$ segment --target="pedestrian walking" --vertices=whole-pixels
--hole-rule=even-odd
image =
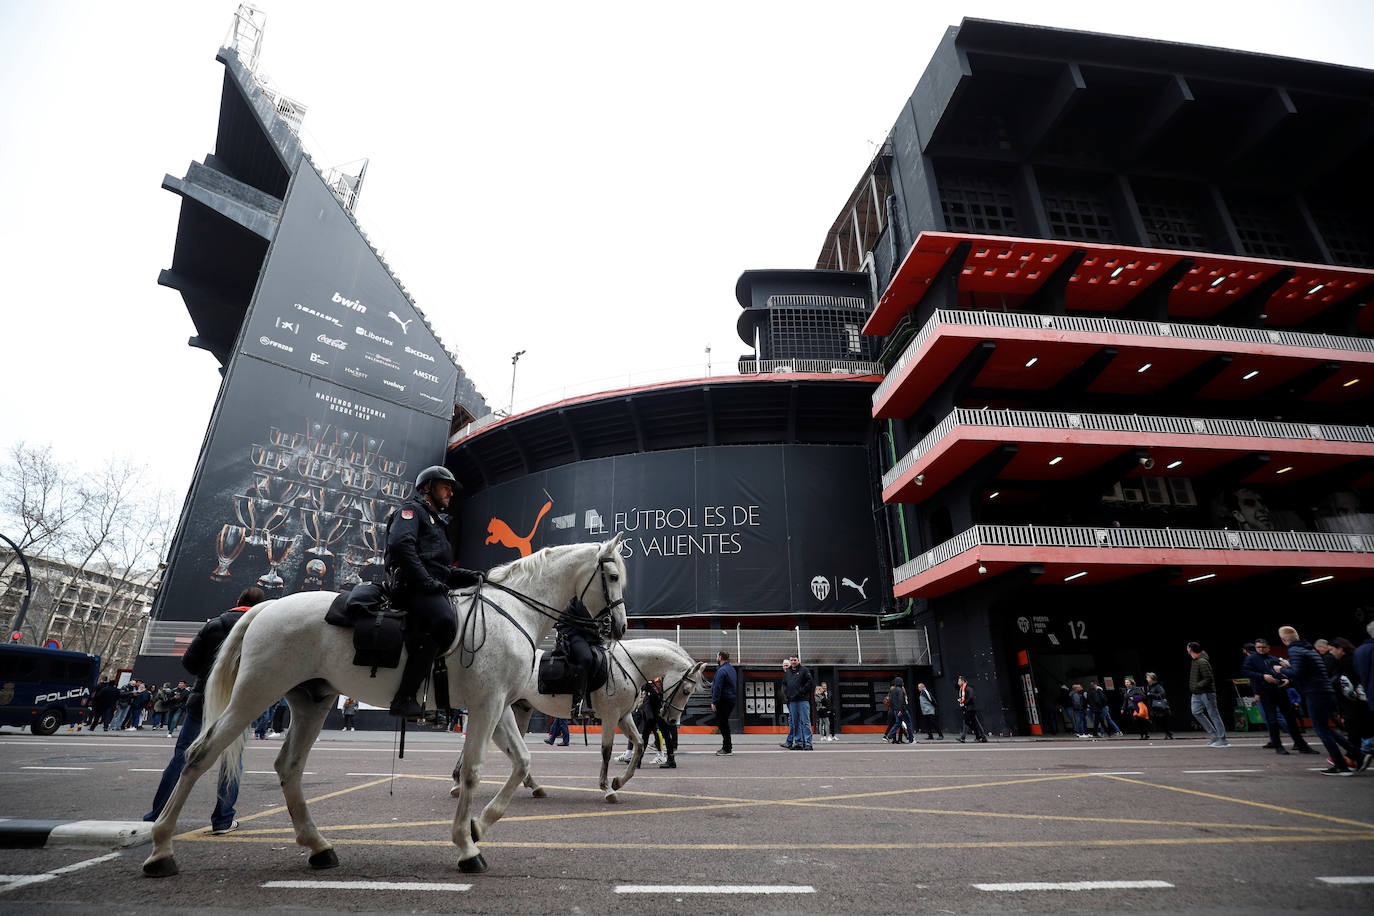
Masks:
[[[1351,641],[1342,636],[1330,640],[1331,649],[1329,655],[1337,659],[1337,673],[1332,684],[1336,700],[1336,708],[1345,727],[1346,734],[1351,742],[1362,749],[1365,739],[1371,735],[1366,691],[1369,685],[1364,683],[1354,667],[1354,655],[1356,648]],[[1366,766],[1371,756],[1366,755]]]
[[[974,735],[976,742],[987,743],[988,739],[977,714],[976,701],[973,689],[964,676],[960,675],[957,679],[958,689],[958,702],[962,712],[963,722],[960,735],[957,740],[961,743],[965,743],[965,735],[970,732]]]
[[[1310,643],[1302,639],[1296,629],[1290,626],[1279,627],[1278,634],[1288,650],[1288,667],[1281,670],[1281,674],[1295,684],[1308,708],[1314,732],[1330,755],[1331,766],[1321,771],[1324,775],[1347,776],[1367,765],[1365,755],[1349,741],[1345,735],[1331,726],[1330,721],[1335,709],[1335,699],[1327,669],[1320,655]],[[1346,760],[1347,751],[1356,765],[1352,767]]]
[[[1171,729],[1171,709],[1168,702],[1165,689],[1159,681],[1156,672],[1146,672],[1146,678],[1151,720],[1157,730],[1162,728],[1165,733],[1165,739],[1172,740],[1174,736]]]
[[[1366,624],[1367,638],[1355,650],[1353,656],[1353,666],[1366,694],[1367,713],[1374,721],[1374,620]],[[1374,755],[1374,729],[1364,737],[1361,749],[1366,755]]]
[[[1079,739],[1087,737],[1087,723],[1088,699],[1083,687],[1080,683],[1074,683],[1068,697],[1068,708],[1072,716],[1076,735]]]
[[[887,695],[888,704],[892,712],[893,723],[887,737],[892,743],[901,744],[904,735],[909,743],[914,741],[910,716],[910,708],[909,699],[901,677],[895,677]]]
[[[1217,702],[1214,673],[1209,657],[1198,642],[1190,641],[1185,648],[1193,661],[1190,667],[1189,682],[1192,715],[1210,738],[1208,747],[1229,747],[1223,723],[1217,707]]]
[[[1259,701],[1269,735],[1269,742],[1263,747],[1273,749],[1280,755],[1290,754],[1281,742],[1280,723],[1284,726],[1290,735],[1294,747],[1299,753],[1308,754],[1316,753],[1304,739],[1290,706],[1287,716],[1281,711],[1288,706],[1286,695],[1287,682],[1274,672],[1276,661],[1270,654],[1270,644],[1262,637],[1242,647],[1243,654],[1242,673],[1248,677],[1252,690]]]
[[[938,705],[932,693],[923,682],[917,684],[918,695],[917,700],[921,716],[921,730],[926,732],[927,740],[935,740],[933,733],[938,732],[941,741],[944,737],[938,714]]]
[[[196,678],[187,705],[187,714],[171,759],[164,770],[150,810],[144,817],[144,821],[155,821],[169,799],[184,768],[186,750],[198,736],[202,727],[203,702],[207,679],[218,651],[234,626],[250,608],[266,599],[262,588],[250,587],[242,592],[235,607],[204,624],[181,657],[183,667]],[[237,829],[239,825],[234,817],[240,779],[230,776],[228,760],[221,760],[218,777],[216,803],[211,819],[212,834],[221,835]],[[241,755],[236,765],[242,773]]]
[[[1087,692],[1087,700],[1089,708],[1093,716],[1093,733],[1095,737],[1100,731],[1101,737],[1122,736],[1122,731],[1112,718],[1109,709],[1109,702],[1105,692],[1096,680],[1091,680]]]
[[[177,687],[173,689],[171,701],[169,701],[168,728],[169,735],[175,732],[185,713],[185,707],[190,695],[190,689],[184,680],[179,680]]]
[[[561,738],[560,746],[567,746],[570,742],[570,733],[568,725],[568,719],[559,717],[553,717],[550,723],[550,727],[548,735],[545,740],[546,744],[552,745]]]
[[[1150,716],[1148,700],[1144,689],[1138,685],[1132,677],[1126,677],[1123,681],[1123,691],[1124,695],[1121,713],[1125,722],[1129,722],[1142,740],[1148,740],[1150,727]]]
[[[730,720],[736,700],[737,690],[736,672],[730,662],[730,655],[728,651],[722,650],[717,653],[717,668],[712,683],[711,706],[722,740],[722,747],[715,752],[719,756],[732,755],[732,738],[730,728]]]

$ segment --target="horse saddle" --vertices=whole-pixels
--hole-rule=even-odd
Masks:
[[[354,664],[371,668],[371,675],[375,677],[378,668],[395,668],[399,666],[404,639],[405,612],[393,607],[389,590],[385,584],[362,583],[341,594],[332,602],[324,620],[329,624],[352,629],[355,653]]]
[[[579,686],[575,663],[562,651],[557,650],[547,653],[540,660],[537,683],[538,693],[547,695],[570,694],[576,692]],[[602,688],[608,680],[609,670],[607,650],[600,646],[590,646],[595,661],[587,672],[586,690],[588,694]]]

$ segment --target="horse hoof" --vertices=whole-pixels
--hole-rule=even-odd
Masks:
[[[173,876],[179,874],[179,868],[173,856],[168,856],[160,859],[151,859],[143,862],[142,871],[145,876],[158,878]]]
[[[330,848],[316,853],[310,856],[308,861],[311,867],[315,869],[326,869],[339,867],[340,863],[338,857],[334,849]]]
[[[619,800],[615,790],[608,790],[605,794],[605,800],[609,803],[618,803]]]
[[[475,874],[479,874],[487,871],[488,866],[480,852],[478,855],[468,859],[460,860],[459,865],[460,871],[464,873]]]
[[[460,797],[461,793],[461,787],[456,784],[450,789],[450,796],[454,798]]]
[[[611,785],[614,790],[617,790],[623,787],[623,782],[620,777],[615,777],[612,781]]]
[[[543,798],[547,797],[547,792],[542,786],[533,790],[532,797],[539,798]]]

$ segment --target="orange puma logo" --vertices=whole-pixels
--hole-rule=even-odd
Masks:
[[[489,535],[485,541],[487,545],[498,543],[506,547],[519,550],[521,557],[528,557],[532,552],[531,542],[543,517],[552,508],[552,502],[548,501],[541,508],[528,536],[522,538],[514,533],[507,523],[498,518],[492,518],[489,522],[488,529]]]

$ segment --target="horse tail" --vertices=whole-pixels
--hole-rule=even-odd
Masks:
[[[262,602],[249,609],[235,625],[217,652],[214,664],[208,677],[204,695],[201,733],[187,750],[186,756],[189,761],[202,755],[220,717],[229,705],[240,667],[244,634],[253,620],[270,602]],[[240,780],[242,752],[246,739],[245,729],[225,749],[221,756],[222,781],[229,786],[236,786]]]

